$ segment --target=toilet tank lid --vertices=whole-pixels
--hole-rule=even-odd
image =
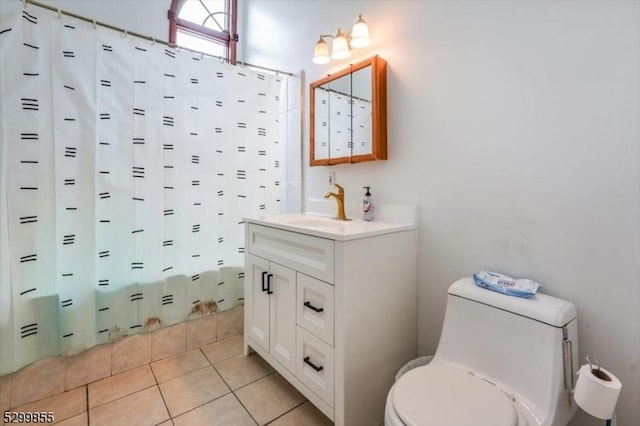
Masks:
[[[523,298],[510,296],[483,288],[476,286],[472,278],[469,277],[458,280],[449,287],[448,294],[461,297],[530,318],[547,324],[556,327],[563,327],[571,321],[576,318],[576,308],[574,304],[570,302],[544,294],[538,293],[530,298]]]

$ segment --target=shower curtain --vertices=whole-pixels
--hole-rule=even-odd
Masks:
[[[279,212],[300,184],[285,181],[297,174],[287,145],[300,144],[300,136],[287,131],[300,112],[287,106],[291,88],[299,86],[299,79],[276,76],[230,65],[202,55],[179,50],[77,20],[30,8],[0,25],[1,102],[0,237],[0,374],[11,372],[46,356],[75,353],[100,343],[234,307],[243,300],[244,216]]]

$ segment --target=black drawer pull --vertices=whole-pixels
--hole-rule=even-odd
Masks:
[[[266,276],[268,272],[267,271],[263,271],[262,274],[262,291],[267,291],[266,283],[265,282],[265,276]]]
[[[303,361],[310,366],[317,372],[321,371],[325,368],[322,366],[317,366],[310,361],[310,357],[308,356],[304,358]]]
[[[322,312],[325,310],[322,308],[318,308],[310,304],[312,303],[308,301],[307,300],[304,304],[304,306],[318,313]]]
[[[267,277],[267,292],[268,294],[272,294],[273,292],[271,289],[271,277],[273,277],[273,274],[268,274]]]

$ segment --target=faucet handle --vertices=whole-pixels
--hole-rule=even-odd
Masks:
[[[339,184],[334,182],[334,186],[338,189],[338,193],[341,194],[345,193],[344,192],[344,188],[340,185]]]

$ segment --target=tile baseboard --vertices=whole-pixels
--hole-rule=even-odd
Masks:
[[[29,365],[18,371],[0,377],[0,412],[25,405],[96,381],[111,376],[140,367],[154,361],[178,355],[192,349],[198,349],[242,332],[244,319],[244,305],[239,305],[232,309],[194,318],[181,323],[130,336],[123,337],[108,343],[95,346],[72,356],[60,356],[45,358]]]

